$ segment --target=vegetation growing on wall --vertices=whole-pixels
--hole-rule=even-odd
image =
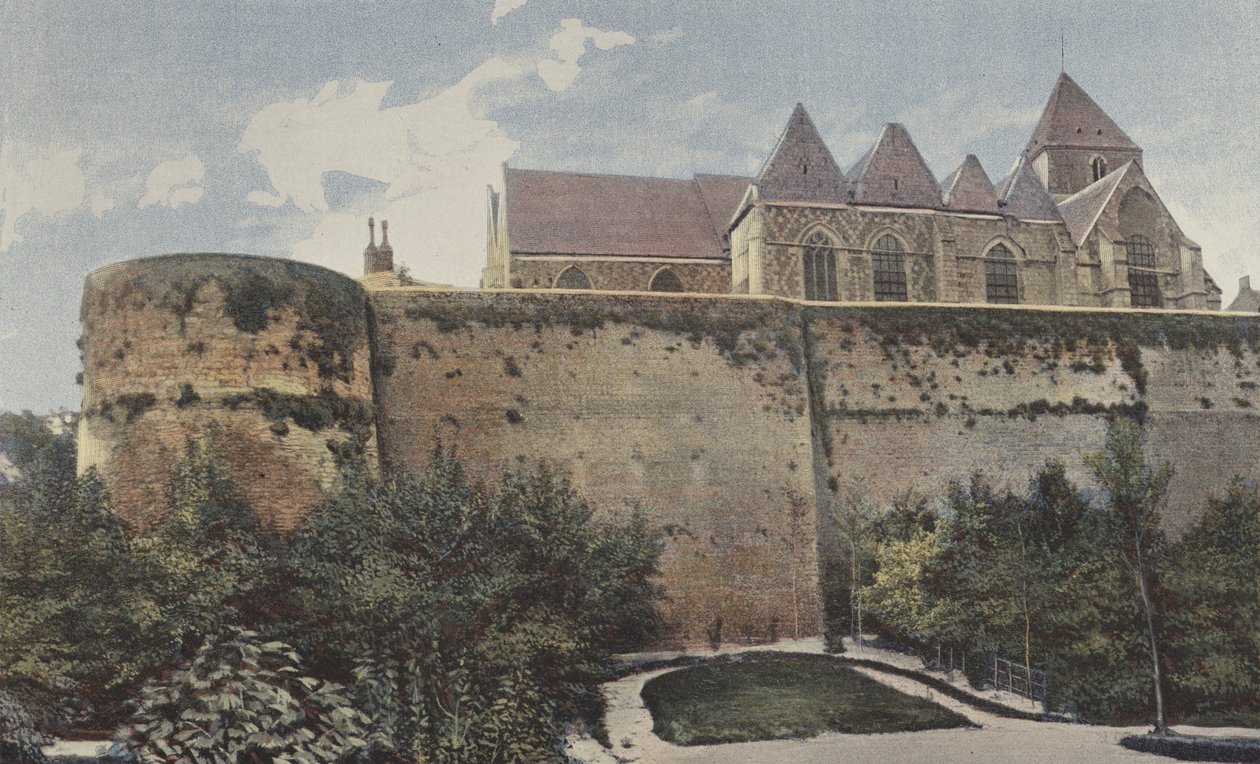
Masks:
[[[211,281],[223,292],[223,315],[231,319],[235,328],[242,333],[258,334],[291,310],[296,316],[295,332],[289,345],[316,367],[321,378],[348,381],[353,372],[354,354],[363,343],[366,330],[366,301],[361,288],[344,276],[317,267],[286,261],[227,255],[180,254],[149,259],[123,265],[136,271],[134,275],[118,282],[112,294],[105,297],[114,311],[137,309],[151,302],[177,316],[181,333],[186,330],[187,319],[195,307],[197,293]],[[189,344],[189,352],[203,353],[205,344],[198,341]]]
[[[333,427],[352,433],[365,429],[372,423],[372,406],[362,400],[343,398],[329,387],[324,387],[316,396],[282,393],[269,388],[257,388],[249,392],[230,395],[223,398],[222,405],[235,411],[245,404],[254,405],[267,419],[277,422],[288,420],[309,431],[316,432]]]

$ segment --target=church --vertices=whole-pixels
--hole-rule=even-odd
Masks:
[[[845,170],[837,163],[804,107],[798,104],[761,170],[753,178],[698,174],[691,180],[528,170],[505,166],[501,189],[489,188],[484,288],[675,292],[768,295],[822,302],[917,302],[1220,310],[1222,292],[1203,268],[1201,248],[1183,233],[1143,171],[1143,151],[1068,74],[1059,76],[1033,134],[1007,174],[995,182],[972,154],[941,182],[934,177],[903,124],[885,124],[870,149]]]

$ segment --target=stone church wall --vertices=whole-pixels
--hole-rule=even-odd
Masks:
[[[662,267],[669,267],[679,278],[686,292],[722,294],[731,290],[731,266],[729,261],[704,263],[684,262],[673,263],[660,261],[638,262],[602,260],[580,261],[543,258],[525,258],[517,257],[512,260],[512,281],[517,288],[536,289],[549,289],[563,270],[571,266],[577,266],[586,274],[594,290],[611,291],[648,291],[653,277]]]

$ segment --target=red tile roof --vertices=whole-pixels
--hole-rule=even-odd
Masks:
[[[1025,150],[1026,155],[1031,158],[1044,149],[1050,147],[1132,151],[1141,152],[1139,148],[1070,76],[1063,72],[1055,84],[1048,102]]]
[[[729,258],[729,252],[724,252],[721,237],[750,181],[746,178],[726,176],[698,176],[692,180],[528,170],[505,168],[505,199],[509,246],[512,253],[697,258]]]

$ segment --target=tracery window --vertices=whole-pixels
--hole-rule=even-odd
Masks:
[[[1162,307],[1162,295],[1160,291],[1157,273],[1145,272],[1139,269],[1154,269],[1156,265],[1155,251],[1152,242],[1144,236],[1134,234],[1126,243],[1131,301],[1132,307]]]
[[[806,300],[833,301],[838,299],[838,293],[834,245],[830,237],[821,231],[816,231],[806,240],[803,256],[804,295]]]
[[[986,298],[989,303],[1008,304],[1018,303],[1018,282],[1016,262],[1012,253],[1005,245],[997,244],[988,251],[985,258]]]
[[[890,234],[885,234],[878,239],[872,251],[872,261],[874,285],[874,296],[876,301],[907,301],[908,297],[904,250],[899,240]]]
[[[576,266],[569,266],[562,271],[556,278],[553,287],[557,289],[568,289],[587,290],[592,289],[592,285],[588,277],[581,269]]]
[[[1091,172],[1093,181],[1097,181],[1107,174],[1107,164],[1105,158],[1096,155],[1091,161]]]
[[[680,279],[671,268],[665,267],[657,271],[652,278],[649,285],[650,291],[667,292],[683,292],[684,288]]]

